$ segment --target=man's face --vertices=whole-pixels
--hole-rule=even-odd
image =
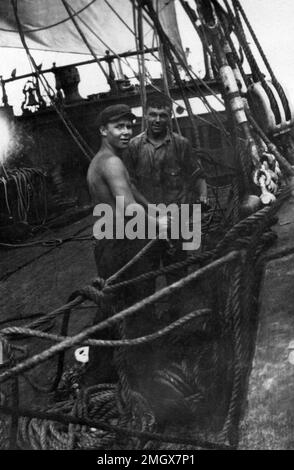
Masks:
[[[148,132],[151,137],[159,137],[165,135],[167,131],[169,120],[171,115],[171,111],[168,107],[160,108],[152,107],[148,107],[146,115],[147,127]]]
[[[133,133],[133,129],[132,122],[128,119],[123,118],[115,122],[111,122],[102,127],[101,128],[101,135],[106,138],[108,143],[115,149],[121,151],[125,149],[128,145]]]

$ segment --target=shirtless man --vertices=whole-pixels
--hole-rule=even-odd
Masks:
[[[100,203],[107,204],[112,208],[114,217],[118,211],[124,211],[131,203],[133,210],[142,215],[154,223],[156,221],[146,214],[145,208],[148,203],[142,194],[131,184],[128,172],[121,159],[123,152],[127,147],[132,136],[132,123],[135,118],[128,106],[123,104],[111,105],[100,113],[100,131],[102,139],[102,143],[100,149],[89,166],[87,178],[89,188],[92,200],[95,205]],[[106,240],[99,240],[95,249],[95,256],[99,275],[105,278],[109,277],[132,257],[128,254],[136,252],[147,240],[129,240],[125,239],[121,240],[116,239],[112,240]],[[159,230],[166,230],[167,224],[167,217],[162,217],[158,219]],[[116,197],[123,197],[123,207],[120,206],[116,207]],[[123,217],[123,213],[118,214]]]
[[[132,123],[135,118],[128,106],[123,104],[111,105],[100,113],[100,132],[102,139],[101,147],[89,166],[87,178],[90,193],[94,204],[108,204],[113,209],[113,217],[116,213],[116,196],[123,196],[124,205],[119,210],[124,212],[130,203],[138,213],[142,212],[148,220],[144,207],[147,203],[146,199],[131,185],[128,173],[121,159],[122,153],[126,148],[132,136]],[[118,239],[98,239],[94,250],[98,274],[101,278],[106,279],[116,272],[130,260],[149,241],[140,239],[130,240],[126,238]],[[115,380],[112,352],[107,348],[102,348],[97,354],[91,350],[88,371],[88,385],[106,382]],[[154,287],[151,283],[140,283],[138,289],[134,286],[124,289],[118,301],[120,308],[134,303],[143,297],[153,293]],[[129,337],[140,335],[140,329],[146,332],[145,328],[149,321],[146,315],[146,321],[141,321],[142,316],[137,320],[132,317],[126,324]],[[133,268],[127,270],[127,277],[134,277],[152,269],[152,265],[148,265],[148,258],[144,257],[143,262],[136,262]],[[113,339],[113,330],[104,330],[98,334],[100,339]],[[160,230],[167,230],[167,217],[160,217],[157,224]],[[101,321],[100,312],[96,317],[95,322]],[[112,314],[109,310],[105,315]],[[123,217],[126,214],[118,214]],[[120,280],[125,278],[121,275]],[[155,218],[152,223],[156,223]]]
[[[91,196],[94,204],[103,203],[107,203],[115,210],[115,196],[123,196],[125,199],[125,207],[136,202],[135,197],[132,191],[128,173],[121,159],[122,153],[126,149],[133,134],[132,127],[132,123],[135,118],[130,109],[127,105],[112,105],[100,113],[100,132],[102,139],[101,147],[89,166],[87,178]],[[144,209],[138,206],[138,210]]]

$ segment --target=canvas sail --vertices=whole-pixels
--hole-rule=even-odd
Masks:
[[[118,54],[123,52],[135,50],[132,2],[128,0],[69,0],[68,4],[86,38],[97,55],[104,55],[107,48]],[[18,14],[26,39],[27,44],[30,49],[46,50],[72,53],[89,54],[89,50],[82,40],[61,0],[18,0],[17,4]],[[10,0],[0,0],[0,47],[22,48],[13,8]],[[174,0],[154,0],[154,7],[158,13],[162,25],[168,35],[181,53],[183,52],[176,19]],[[146,47],[151,47],[154,42],[154,30],[145,20],[144,25],[144,39]]]

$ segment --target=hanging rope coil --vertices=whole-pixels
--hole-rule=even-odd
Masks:
[[[35,448],[75,448],[78,446],[105,448],[117,439],[117,431],[112,431],[102,435],[101,432],[94,434],[85,429],[81,433],[80,428],[76,428],[75,426],[62,429],[60,426],[56,428],[52,423],[27,419],[19,423],[19,438],[23,445],[29,445]],[[220,438],[229,439],[230,445],[236,446],[237,438],[237,428],[240,406],[241,386],[243,383],[245,370],[238,368],[239,366],[235,362],[240,363],[240,358],[248,357],[248,352],[244,351],[248,336],[248,331],[242,331],[243,320],[239,318],[240,311],[239,307],[235,309],[235,321],[229,312],[227,305],[226,316],[226,331],[230,331],[235,322],[235,332],[231,338],[235,345],[234,375],[232,392],[228,416]],[[242,221],[236,225],[218,245],[218,249],[223,250],[227,247],[235,247],[243,253],[253,249],[252,245],[254,245],[254,252],[259,253],[259,244],[265,242],[267,237],[263,240],[260,236],[264,231],[270,222],[269,219],[277,209],[290,192],[285,191],[279,197],[275,205],[262,210],[258,213]],[[138,395],[134,396],[132,388],[128,385],[127,390],[127,395],[121,403],[120,419],[124,421],[132,422],[132,432],[137,425],[141,424],[141,430],[144,429],[143,433],[140,438],[146,437],[145,441],[138,441],[132,443],[133,447],[138,446],[141,448],[143,442],[149,449],[150,445],[150,440],[155,435],[153,431],[145,436],[146,429],[150,429],[154,430],[154,419],[151,412],[143,398],[141,400]],[[162,369],[158,373],[156,381],[164,389],[172,387],[179,388],[179,392],[175,392],[180,397],[179,393],[183,394],[184,406],[191,407],[197,414],[200,404],[204,401],[204,396],[201,390],[201,376],[195,364],[194,369],[194,374],[200,387],[200,391],[190,389],[185,379],[177,365],[172,368]],[[64,409],[72,410],[69,419],[73,419],[72,416],[77,416],[79,421],[72,421],[81,426],[85,425],[85,411],[89,405],[91,407],[85,396],[80,395],[78,400],[73,400],[72,405],[67,404]],[[104,416],[106,421],[115,419],[113,410],[112,399],[110,395],[104,390],[103,395],[98,398],[96,410],[100,410],[102,416]],[[26,360],[27,366],[24,368],[21,364],[12,367],[8,375],[5,371],[0,376],[1,381],[9,377],[13,377],[12,371],[18,374],[38,363],[40,358],[49,358],[49,354],[40,353],[38,360]],[[62,347],[54,350],[54,354],[61,351],[71,345],[84,343],[87,338],[96,328],[91,327],[87,332],[77,336],[74,340],[60,338]],[[113,315],[109,320],[103,321],[98,325],[99,330],[103,324],[105,327],[116,322],[120,322],[127,317],[128,312],[136,312],[135,305],[118,314]],[[239,297],[242,290],[239,273],[236,279],[236,283],[232,283],[232,293],[229,297],[230,301],[230,305],[234,305]],[[233,266],[237,266],[240,274],[241,265],[235,264],[237,257],[229,258],[227,256],[225,264],[217,262],[216,266],[229,269],[228,260],[231,259]],[[127,343],[142,344],[136,339],[128,340],[123,338],[117,342],[117,346],[127,345]],[[174,285],[167,288],[168,290],[152,296],[153,300],[158,299],[169,291],[175,289]],[[140,410],[143,407],[146,411],[139,413],[140,418],[134,418],[133,414],[140,401]],[[75,300],[71,300],[71,307],[73,307],[83,300],[77,292]],[[175,332],[184,321],[184,317],[174,323],[173,327]],[[96,280],[96,285],[107,289],[107,283],[101,280]],[[3,331],[4,334],[20,333],[21,330],[8,329]],[[150,336],[150,340],[158,340],[160,336],[159,333]],[[164,334],[170,334],[173,330],[168,327],[164,329]],[[43,413],[43,419],[50,421],[50,414]],[[185,284],[185,280],[175,284],[181,289]],[[220,444],[217,437],[213,447],[217,449]],[[198,271],[204,273],[209,273],[210,269],[205,268]],[[197,279],[199,275],[197,271],[190,279]],[[114,285],[108,286],[108,289],[118,288]],[[145,416],[146,422],[142,424],[142,416]],[[162,441],[165,442],[167,438],[161,437]],[[146,305],[146,302],[144,302],[136,305]],[[50,338],[47,333],[44,337]],[[243,239],[239,237],[242,232]],[[250,295],[249,290],[245,296]],[[198,357],[203,357],[204,352]],[[81,434],[81,440],[77,437]],[[36,332],[37,336],[42,334]],[[236,241],[232,245],[232,240]],[[142,338],[143,343],[146,338]],[[60,312],[65,310],[58,309]],[[115,342],[111,345],[114,346]]]
[[[6,211],[10,219],[27,222],[29,216],[40,220],[39,209],[40,201],[43,207],[42,222],[43,224],[47,217],[46,175],[42,170],[37,168],[21,168],[17,169],[6,169],[6,175],[0,178],[0,182],[4,190]],[[17,207],[14,206],[13,201],[16,199],[17,206]],[[39,196],[39,200],[37,202],[36,198],[37,192]],[[16,193],[16,198],[14,196],[15,191]],[[13,193],[13,197],[10,196]]]
[[[260,253],[272,238],[268,230],[272,223],[272,217],[289,194],[288,189],[282,193],[277,190],[277,200],[270,206],[235,224],[213,250],[191,256],[189,260],[147,273],[126,281],[120,281],[121,274],[148,252],[149,247],[109,279],[96,279],[90,285],[78,290],[71,295],[67,304],[47,315],[46,319],[64,315],[62,330],[60,336],[32,330],[40,325],[40,319],[30,324],[30,328],[8,328],[1,331],[6,336],[25,334],[57,342],[53,346],[37,355],[16,364],[0,375],[0,383],[13,379],[57,354],[60,360],[53,388],[60,384],[60,366],[65,350],[78,345],[103,346],[116,347],[119,382],[117,386],[101,386],[83,390],[72,375],[71,398],[44,411],[22,409],[16,399],[14,407],[0,405],[0,412],[11,414],[18,425],[18,433],[12,430],[11,445],[17,445],[21,448],[45,449],[98,449],[127,448],[152,449],[156,440],[158,449],[167,443],[198,448],[236,448],[238,444],[238,426],[242,407],[243,391],[250,353],[250,309],[245,309],[244,302],[253,305],[251,285],[243,286],[255,269]],[[218,354],[228,360],[223,374],[230,386],[227,411],[221,431],[214,440],[170,436],[157,432],[158,404],[153,406],[139,391],[133,389],[128,374],[128,359],[121,352],[166,338],[178,345],[181,341],[180,329],[187,325],[191,328],[192,321],[198,320],[196,334],[199,345],[204,338],[209,342],[202,348],[196,349],[196,361],[174,361],[156,370],[154,381],[160,388],[164,399],[158,403],[168,402],[169,410],[179,410],[196,419],[201,415],[199,409],[211,406],[212,391],[216,391],[214,382],[220,361]],[[192,312],[154,333],[136,338],[127,339],[126,320],[145,307],[149,306],[175,292],[179,293],[189,285],[198,286],[203,279],[208,279],[211,290],[211,308]],[[118,293],[124,288],[195,264],[197,269],[186,277],[143,300],[117,313],[112,309],[112,316],[72,337],[67,337],[68,323],[71,311],[87,299],[99,306],[103,319],[103,302]],[[279,169],[270,153],[264,152],[263,168],[259,169],[258,179],[263,178],[265,185],[271,182],[265,178],[272,172],[277,175]],[[120,329],[120,339],[111,341],[94,340],[90,338],[94,333],[112,325],[118,325]],[[234,188],[234,221],[239,220],[238,205],[238,188]],[[27,199],[22,187],[18,185],[22,205]],[[204,362],[210,366],[210,374],[203,367]],[[216,320],[213,329],[210,320],[211,316]],[[221,279],[217,288],[217,279]]]

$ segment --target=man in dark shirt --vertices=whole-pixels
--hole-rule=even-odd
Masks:
[[[176,133],[172,132],[170,128],[171,114],[171,101],[163,95],[157,95],[147,101],[146,121],[147,129],[142,133],[131,139],[129,145],[124,154],[124,161],[130,175],[132,183],[143,195],[149,203],[157,204],[162,203],[168,204],[173,203],[192,203],[197,201],[207,203],[207,190],[203,170],[198,160],[193,155],[193,151],[188,140]],[[193,199],[193,193],[197,195]]]
[[[131,139],[123,158],[131,179],[132,185],[140,191],[149,204],[158,204],[163,203],[167,205],[172,203],[181,204],[192,204],[198,202],[207,203],[207,188],[203,170],[200,163],[196,158],[188,139],[171,131],[171,120],[172,104],[170,99],[162,94],[157,94],[147,100],[146,113],[146,130],[140,134]],[[172,263],[185,260],[187,253],[179,247],[176,251],[169,249],[165,241],[158,245],[159,250],[153,252],[153,269],[157,268],[161,259],[164,266]],[[171,310],[175,312],[177,318],[180,308],[181,299],[179,295],[175,293],[170,300]],[[168,274],[166,277],[168,284],[176,281],[187,274],[187,270],[183,269],[174,274]]]

